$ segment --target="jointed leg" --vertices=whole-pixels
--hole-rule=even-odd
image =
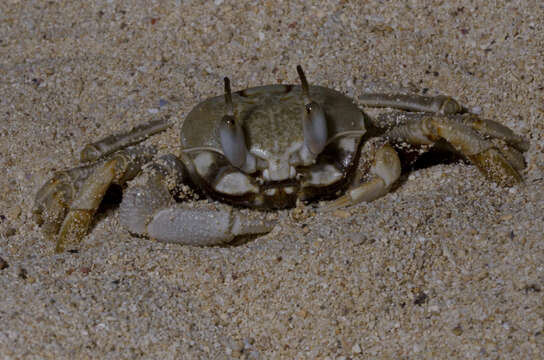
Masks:
[[[359,99],[363,105],[371,107],[387,107],[416,112],[428,112],[443,115],[452,115],[462,113],[467,111],[457,101],[450,97],[446,96],[435,96],[435,97],[410,94],[391,94],[370,93],[362,95]],[[528,144],[524,138],[516,134],[509,128],[495,121],[482,119],[475,115],[471,114],[467,114],[457,118],[467,126],[477,131],[487,138],[494,138],[502,140],[519,151],[523,152],[528,150]]]
[[[109,158],[94,164],[56,173],[38,192],[36,198],[34,212],[35,219],[42,227],[47,236],[57,236],[57,251],[62,252],[67,242],[79,242],[86,233],[94,215],[107,190],[111,184],[123,184],[138,174],[142,165],[150,161],[155,152],[153,148],[137,147],[118,152]]]
[[[467,114],[458,118],[466,125],[477,131],[485,137],[499,139],[521,152],[524,152],[528,150],[529,146],[528,142],[521,136],[516,134],[509,128],[493,120],[482,119],[475,115]]]
[[[418,112],[435,113],[435,117],[431,115],[413,114],[394,115],[397,121],[402,117],[408,120],[403,124],[393,129],[387,134],[388,138],[394,141],[402,141],[414,145],[429,145],[441,138],[446,140],[467,158],[477,165],[480,170],[489,178],[502,185],[510,186],[521,181],[519,173],[526,165],[522,153],[528,149],[528,144],[523,138],[498,122],[482,119],[472,114],[460,115],[453,115],[467,111],[453,99],[446,96],[431,97],[416,95],[365,94],[359,99],[364,105],[378,107],[388,107]]]
[[[54,174],[52,178],[45,183],[36,194],[35,203],[33,210],[33,217],[35,222],[42,227],[42,230],[47,237],[51,237],[57,234],[71,202],[77,190],[94,169],[94,165],[88,165],[64,171],[59,171]]]
[[[365,106],[374,107],[387,107],[404,110],[418,112],[429,112],[443,114],[445,115],[458,113],[466,111],[459,103],[452,98],[445,96],[426,96],[411,94],[392,94],[368,93],[359,97],[359,101]]]
[[[385,136],[390,140],[397,143],[405,142],[412,145],[432,144],[440,139],[444,139],[460,153],[476,165],[484,174],[488,178],[504,186],[511,186],[522,181],[518,171],[525,167],[522,155],[517,149],[527,149],[527,144],[523,139],[515,134],[509,129],[495,122],[488,120],[479,120],[471,115],[445,116],[429,114],[402,114],[403,123],[389,131]]]
[[[126,148],[131,145],[142,141],[153,134],[164,130],[170,125],[167,120],[157,120],[134,128],[128,132],[107,137],[95,143],[86,146],[81,153],[81,160],[85,162],[100,161],[79,167],[55,173],[51,179],[41,187],[36,196],[33,212],[36,222],[41,225],[46,236],[51,237],[57,236],[57,251],[62,251],[66,243],[70,241],[79,241],[85,234],[94,214],[107,190],[111,184],[122,184],[137,175],[143,165],[151,160],[155,152],[152,148],[137,147]]]
[[[135,127],[131,130],[127,132],[109,136],[91,144],[86,145],[82,151],[81,150],[80,158],[82,162],[88,162],[97,160],[109,154],[137,143],[141,142],[150,136],[159,132],[163,131],[171,125],[165,118],[161,120],[157,120],[141,125]]]

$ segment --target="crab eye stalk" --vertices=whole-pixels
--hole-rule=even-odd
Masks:
[[[245,139],[242,128],[236,123],[234,118],[229,115],[225,115],[221,121],[219,132],[220,134],[220,139],[224,154],[232,165],[238,168],[243,168],[246,162],[247,152],[245,141]]]
[[[227,76],[224,79],[224,89],[225,95],[226,113],[232,117],[234,116],[234,112],[233,105],[231,89],[230,84],[230,80]]]
[[[327,129],[327,124],[324,110],[320,104],[310,98],[309,87],[307,80],[301,66],[297,65],[297,70],[301,83],[303,99],[305,104],[305,111],[303,119],[303,123],[304,143],[307,150],[315,157],[322,151],[327,143],[328,134]]]
[[[310,101],[309,94],[309,86],[305,75],[301,66],[297,65],[296,69],[300,79],[304,103],[308,105],[305,106],[308,106]]]
[[[225,95],[226,113],[221,120],[219,131],[221,145],[225,156],[233,166],[248,172],[254,171],[255,163],[255,159],[249,152],[246,145],[245,136],[242,128],[234,116],[234,110],[229,78],[224,77],[225,89]]]
[[[306,105],[306,112],[304,115],[303,123],[304,141],[306,148],[314,155],[318,155],[324,148],[327,142],[327,125],[324,111],[320,105],[317,102],[313,101]]]

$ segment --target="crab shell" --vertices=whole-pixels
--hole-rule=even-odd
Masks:
[[[268,209],[277,209],[295,206],[297,199],[304,200],[335,197],[349,185],[358,159],[360,142],[365,130],[365,114],[346,96],[334,90],[318,86],[310,86],[310,98],[320,104],[325,112],[328,141],[322,152],[308,163],[303,134],[303,119],[305,108],[301,87],[296,85],[270,85],[246,89],[232,94],[235,118],[243,130],[248,151],[256,159],[254,172],[247,173],[232,165],[223,153],[219,132],[221,121],[226,112],[225,100],[223,96],[211,98],[199,104],[189,113],[181,129],[182,160],[189,171],[192,182],[210,197],[238,206]]]

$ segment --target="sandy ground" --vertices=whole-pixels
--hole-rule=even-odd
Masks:
[[[7,0],[0,2],[0,236],[0,356],[5,359],[153,358],[217,359],[512,358],[537,358],[544,350],[544,8],[542,1],[456,1],[333,1],[320,2],[270,1],[264,6],[242,1],[144,1],[29,1]],[[523,184],[507,190],[485,180],[473,165],[457,162],[413,171],[396,190],[378,201],[316,216],[308,207],[302,217],[286,211],[278,214],[279,224],[268,234],[238,246],[207,248],[175,246],[134,237],[120,227],[115,205],[101,212],[88,237],[71,253],[56,254],[30,217],[35,192],[56,170],[75,166],[83,144],[166,114],[179,121],[175,128],[149,141],[160,145],[176,143],[181,123],[194,104],[210,96],[221,94],[222,76],[230,76],[235,89],[270,83],[297,83],[296,65],[302,63],[311,82],[337,89],[357,99],[365,91],[400,91],[450,95],[483,117],[498,120],[531,141]]]

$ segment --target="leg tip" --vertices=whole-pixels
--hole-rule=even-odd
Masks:
[[[469,156],[469,158],[487,178],[504,187],[511,187],[522,182],[522,178],[518,172],[505,158],[496,148],[491,148],[481,153]]]
[[[87,233],[87,230],[91,222],[93,213],[87,210],[71,210],[66,217],[58,234],[55,252],[60,253],[64,251],[66,244],[78,244]]]

